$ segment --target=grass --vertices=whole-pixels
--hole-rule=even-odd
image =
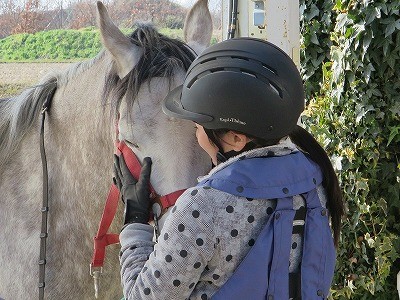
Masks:
[[[77,61],[94,57],[102,48],[98,29],[91,27],[77,30],[52,30],[39,32],[32,34],[22,33],[9,36],[0,40],[0,62],[66,62]],[[183,29],[174,29],[162,28],[159,32],[171,37],[183,39]],[[132,33],[132,29],[121,29],[124,34]]]
[[[29,84],[23,84],[20,83],[16,84],[0,84],[0,98],[5,98],[20,94],[28,85]]]
[[[94,27],[90,27],[77,30],[53,30],[43,31],[32,34],[22,33],[9,36],[0,40],[0,62],[73,62],[92,58],[101,50],[102,46],[98,29]],[[183,40],[183,29],[178,29],[160,28],[159,32],[167,36]],[[215,31],[212,38],[211,45],[219,40],[220,32]],[[128,36],[134,29],[121,28],[121,31]]]

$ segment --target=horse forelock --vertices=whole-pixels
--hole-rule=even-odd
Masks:
[[[150,78],[160,77],[169,78],[171,81],[173,77],[180,69],[186,71],[195,58],[195,53],[190,47],[183,42],[177,39],[170,38],[159,33],[151,24],[137,24],[137,28],[129,37],[132,43],[142,49],[143,53],[137,64],[124,78],[120,79],[116,73],[111,70],[107,75],[103,95],[103,105],[111,104],[111,114],[116,115],[123,98],[125,95],[128,111],[132,107],[135,100],[143,83],[150,82]]]

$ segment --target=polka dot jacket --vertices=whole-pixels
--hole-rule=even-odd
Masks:
[[[130,224],[120,233],[121,250],[120,263],[124,295],[126,299],[209,299],[229,278],[254,244],[257,237],[273,212],[276,205],[276,200],[272,200],[240,197],[205,186],[189,188],[178,200],[160,233],[157,244],[153,242],[153,226],[146,224]],[[246,153],[246,157],[277,156],[283,156],[298,151],[288,139],[278,145],[252,150]],[[301,257],[302,239],[297,233],[292,235],[292,249],[290,255],[290,272],[295,271],[299,266],[299,257]],[[208,176],[239,160],[239,157],[233,157],[226,162],[215,167]],[[304,203],[301,197],[294,196],[294,208],[301,208]],[[323,188],[318,186],[319,198],[326,202]]]

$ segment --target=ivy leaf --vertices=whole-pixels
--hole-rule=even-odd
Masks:
[[[315,17],[319,16],[320,11],[318,7],[314,4],[312,4],[310,8],[310,10],[307,16],[308,21],[309,21]]]
[[[395,57],[393,55],[389,56],[386,60],[387,64],[393,69],[395,68],[396,62],[397,61],[396,58],[397,57]]]
[[[393,195],[393,199],[400,199],[400,191],[398,183],[397,185],[390,185],[388,189],[389,193]],[[393,201],[392,204],[393,208],[394,207],[400,208],[400,201]]]
[[[389,50],[389,49],[391,42],[389,39],[385,39],[383,43],[383,52],[384,56],[386,56]]]
[[[389,21],[390,19],[390,23],[388,23],[386,28],[385,31],[385,38],[392,34],[396,29],[396,28],[400,28],[400,19],[396,20],[395,21],[392,17],[387,20]]]
[[[376,110],[375,109],[372,105],[362,106],[362,104],[357,104],[356,107],[356,111],[355,111],[357,115],[356,118],[356,123],[358,124],[360,121],[368,112],[372,111]]]
[[[372,64],[373,63],[370,63],[364,68],[363,75],[365,78],[366,83],[368,83],[370,79],[370,76],[373,71],[375,71],[375,69]]]
[[[388,9],[386,4],[382,3],[381,5],[380,3],[380,6],[382,10],[384,13],[384,14],[388,15]]]
[[[318,37],[317,36],[315,32],[312,32],[310,37],[310,41],[314,44],[319,45]]]
[[[400,116],[400,101],[399,99],[394,103],[393,107],[390,108],[390,110],[395,116],[397,116],[395,115]]]
[[[390,132],[387,144],[388,147],[389,145],[393,140],[399,133],[399,131],[400,127],[399,127],[395,126],[397,127],[392,127]]]
[[[334,155],[333,155],[331,159],[333,168],[337,171],[341,171],[342,169],[342,157],[341,157]]]
[[[365,25],[363,24],[357,24],[352,27],[356,30],[354,30],[353,37],[358,37],[356,36],[360,35],[361,32],[365,31]]]
[[[367,10],[365,21],[365,25],[367,25],[374,21],[376,18],[380,18],[381,16],[380,9],[376,7],[375,8],[371,8]]]
[[[343,6],[342,2],[341,0],[337,0],[336,2],[335,0],[335,4],[334,9],[341,11],[344,9]]]
[[[340,31],[348,22],[349,21],[348,16],[346,13],[343,13],[339,14],[337,18],[337,22],[336,26],[335,26],[338,31]]]
[[[343,52],[337,47],[332,47],[331,52],[332,60],[333,58],[334,62],[332,66],[332,80],[336,82],[337,81],[339,80],[340,75],[342,72],[342,64],[341,64],[343,57]]]
[[[369,46],[372,40],[372,34],[369,30],[364,36],[363,41],[363,52],[366,53]]]
[[[380,198],[378,201],[378,207],[380,207],[383,211],[385,215],[386,216],[388,212],[388,206],[386,200],[384,198]]]

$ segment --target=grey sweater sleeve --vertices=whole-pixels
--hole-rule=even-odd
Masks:
[[[211,205],[207,204],[207,200],[202,189],[193,188],[186,191],[178,200],[162,230],[157,244],[152,243],[153,233],[152,225],[145,224],[130,224],[120,233],[121,251],[121,277],[124,291],[124,295],[127,300],[132,299],[184,299],[189,298],[208,262],[213,255],[215,242],[214,231],[214,219]]]

